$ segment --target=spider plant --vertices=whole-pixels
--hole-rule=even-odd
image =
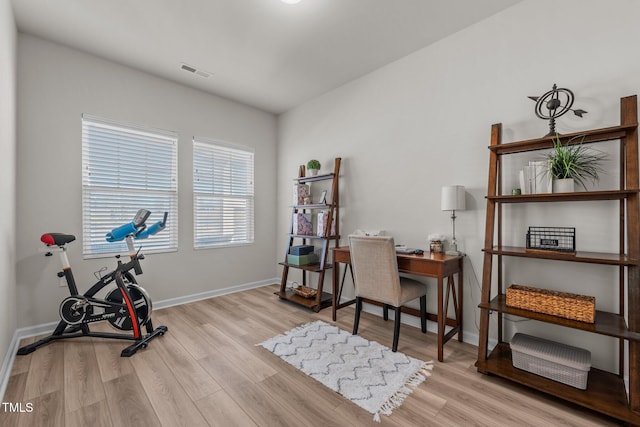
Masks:
[[[589,180],[593,183],[597,182],[599,178],[599,173],[604,172],[601,163],[607,158],[607,154],[595,149],[586,147],[581,142],[577,143],[573,143],[578,137],[571,138],[565,146],[557,135],[554,141],[553,150],[546,156],[549,161],[549,171],[553,179],[564,179],[571,178],[586,190],[586,185],[585,181]]]

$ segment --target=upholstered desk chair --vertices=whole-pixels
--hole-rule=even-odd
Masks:
[[[397,351],[400,327],[401,307],[412,300],[420,298],[421,326],[422,332],[426,334],[426,285],[415,280],[399,276],[395,247],[393,237],[387,236],[367,236],[349,235],[351,265],[353,270],[356,301],[356,306],[353,335],[357,335],[360,315],[362,308],[363,299],[373,300],[383,304],[384,321],[388,319],[388,306],[394,307],[395,313],[394,334],[392,351]]]

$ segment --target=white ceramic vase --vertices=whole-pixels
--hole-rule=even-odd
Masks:
[[[553,179],[553,193],[560,193],[575,192],[575,184],[573,178],[568,178],[564,179]]]
[[[317,176],[318,172],[318,169],[307,169],[307,176]]]

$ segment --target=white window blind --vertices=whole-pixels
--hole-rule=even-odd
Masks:
[[[202,138],[193,138],[193,180],[194,202],[194,245],[195,249],[246,244],[254,242],[254,151],[247,147],[206,140]]]
[[[147,221],[148,227],[161,219],[165,211],[169,213],[166,229],[147,239],[136,241],[136,246],[141,245],[146,253],[176,251],[178,246],[177,225],[178,202],[177,195],[177,134],[173,132],[135,127],[84,114],[82,118],[83,204],[83,254],[85,258],[94,257],[104,254],[120,253],[126,250],[125,241],[110,243],[105,240],[105,234],[120,225],[130,222],[138,210],[143,208],[153,212]]]

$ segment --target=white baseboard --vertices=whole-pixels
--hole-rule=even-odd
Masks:
[[[173,306],[180,305],[210,298],[234,293],[248,290],[274,284],[280,282],[279,277],[270,279],[219,289],[204,292],[170,299],[157,302],[153,302],[153,308],[158,309],[167,308]]]
[[[21,340],[28,337],[35,336],[51,332],[54,330],[58,322],[52,322],[50,323],[22,328],[15,330],[0,369],[0,401],[3,397],[7,387],[12,368]]]
[[[1,380],[0,385],[0,400],[2,400],[7,387],[11,371],[13,365],[20,340],[18,337],[18,332],[17,329],[14,333],[7,352],[0,369],[0,376]]]
[[[20,341],[25,338],[53,332],[58,323],[57,321],[48,323],[21,328],[15,330],[11,341],[0,370],[0,402],[3,399],[9,379]],[[270,285],[281,282],[278,278],[269,279],[215,290],[164,300],[157,302],[153,302],[153,309],[160,309],[188,303],[210,298]]]

